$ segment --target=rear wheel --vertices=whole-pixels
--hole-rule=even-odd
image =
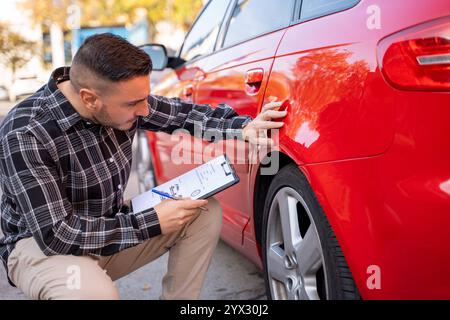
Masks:
[[[264,274],[268,299],[292,299],[296,300],[311,299],[360,299],[359,294],[340,247],[328,221],[307,181],[296,165],[289,165],[281,169],[271,184],[266,199],[263,222],[263,252]]]

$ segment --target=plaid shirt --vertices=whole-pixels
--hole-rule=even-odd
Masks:
[[[123,203],[123,193],[129,177],[132,159],[132,142],[137,129],[141,129],[171,133],[176,129],[183,128],[194,134],[194,128],[202,134],[212,129],[219,138],[240,137],[242,125],[251,119],[245,116],[238,116],[232,108],[223,103],[214,109],[207,105],[197,105],[179,100],[150,95],[148,99],[150,114],[146,117],[140,117],[129,131],[122,131],[91,123],[80,116],[57,87],[56,80],[63,74],[68,74],[68,67],[54,70],[47,85],[11,110],[0,127],[0,181],[3,192],[1,203],[1,226],[4,236],[0,241],[0,257],[6,266],[7,259],[16,242],[21,239],[33,236],[45,255],[110,255],[138,244],[161,233],[158,217],[153,208],[142,212],[129,212],[129,208]]]

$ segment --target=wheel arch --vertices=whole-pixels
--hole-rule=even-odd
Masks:
[[[270,175],[262,175],[261,171],[264,166],[265,165],[261,165],[269,162],[268,159],[279,159],[279,164],[278,171],[284,167],[292,163],[297,163],[290,156],[284,153],[279,151],[275,151],[267,154],[265,158],[261,161],[257,169],[255,180],[253,198],[253,219],[255,234],[255,238],[257,242],[258,246],[258,250],[261,257],[260,247],[262,240],[262,236],[261,232],[263,220],[263,214],[265,199],[266,199],[269,187],[274,178],[276,174]]]
[[[264,206],[269,195],[269,188],[279,171],[288,166],[300,170],[300,179],[309,191],[309,193],[313,200],[318,205],[318,210],[323,218],[321,221],[325,222],[329,231],[322,233],[319,239],[327,243],[328,253],[332,255],[327,258],[331,261],[331,256],[337,259],[335,268],[331,268],[331,274],[339,274],[339,280],[345,288],[344,292],[354,294],[354,296],[345,296],[341,299],[361,299],[361,295],[353,277],[353,273],[349,266],[335,231],[323,207],[311,185],[310,175],[292,158],[287,154],[277,151],[277,155],[269,153],[261,162],[255,174],[254,200],[253,225],[259,256],[264,259],[262,250],[264,246],[263,243],[263,225],[267,222],[264,222]],[[270,164],[269,156],[273,159],[279,159],[279,164],[277,172],[271,175],[264,175],[260,173],[265,163]],[[286,180],[282,179],[280,183],[284,184]],[[330,242],[333,249],[330,251]],[[305,206],[302,207],[307,210]]]

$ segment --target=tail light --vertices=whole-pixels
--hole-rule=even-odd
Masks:
[[[378,60],[385,78],[392,85],[398,89],[409,90],[434,91],[450,91],[450,16],[435,20],[404,30],[381,40],[378,46]]]

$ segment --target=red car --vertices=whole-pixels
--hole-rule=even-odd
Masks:
[[[289,105],[284,127],[274,137],[278,142],[276,150],[264,155],[257,164],[248,160],[249,145],[241,142],[228,155],[234,162],[241,182],[217,196],[224,208],[222,239],[263,268],[269,299],[383,299],[450,298],[450,0],[334,0],[211,0],[204,8],[191,29],[176,57],[167,57],[163,46],[147,45],[156,69],[170,68],[169,74],[152,90],[154,94],[185,99],[201,104],[229,103],[239,114],[256,116],[264,104],[275,98]],[[216,143],[212,146],[192,138],[180,148],[178,140],[164,133],[140,133],[139,139],[141,184],[145,189],[168,180],[210,159],[205,149],[226,147],[230,141]],[[190,164],[173,162],[173,154],[181,151],[191,159]]]

